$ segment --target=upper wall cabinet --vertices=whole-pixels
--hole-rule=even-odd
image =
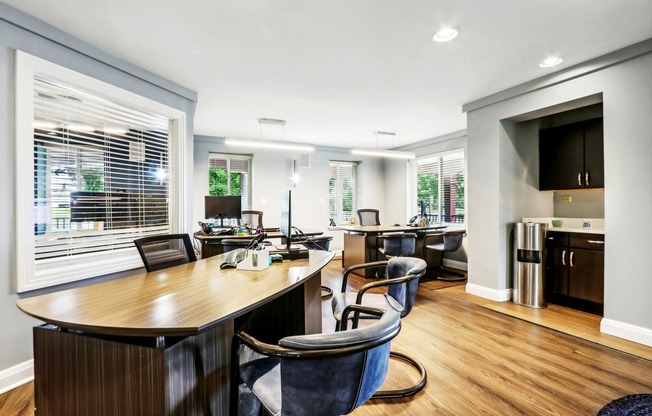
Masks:
[[[539,190],[559,190],[593,188],[604,188],[604,182],[603,118],[598,118],[581,122],[539,130]]]

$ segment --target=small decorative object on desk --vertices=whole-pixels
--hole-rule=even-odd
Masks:
[[[553,227],[561,227],[563,223],[563,221],[561,220],[552,220],[551,222]]]
[[[592,221],[589,219],[584,219],[582,223],[582,227],[585,229],[590,229],[592,226]]]

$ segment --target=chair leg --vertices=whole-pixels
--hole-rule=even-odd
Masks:
[[[391,351],[390,356],[403,360],[417,369],[421,377],[419,381],[412,386],[402,389],[377,391],[372,397],[374,399],[379,399],[394,398],[410,396],[415,394],[424,388],[427,382],[427,374],[423,365],[412,357],[402,353]]]

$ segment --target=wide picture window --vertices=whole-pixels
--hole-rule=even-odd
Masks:
[[[178,173],[181,159],[179,153],[183,122],[183,113],[61,67],[19,52],[17,56],[17,209],[18,223],[34,225],[17,231],[18,277],[18,292],[139,267],[143,264],[132,242],[135,238],[178,231],[180,220]]]

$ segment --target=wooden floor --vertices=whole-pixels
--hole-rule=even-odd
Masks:
[[[525,310],[512,304],[497,304],[465,294],[463,285],[427,280],[420,283],[417,302],[411,314],[404,319],[401,333],[392,341],[392,349],[406,353],[420,360],[428,370],[428,384],[419,394],[408,398],[370,401],[352,413],[357,416],[400,415],[595,415],[604,404],[620,396],[636,393],[652,392],[652,348],[640,346],[633,348],[628,341],[607,340],[609,347],[568,334],[573,331],[592,337],[591,320],[568,309],[553,307],[547,312]],[[0,415],[30,416],[34,415],[33,386],[31,382],[0,396]],[[393,360],[384,388],[399,387],[417,376],[413,370]],[[324,271],[321,282],[337,290],[341,287],[341,262],[336,259]],[[335,328],[328,300],[324,300],[321,306],[325,332]],[[350,282],[353,287],[369,280],[358,278]],[[613,348],[625,350],[632,348],[634,352],[623,353]]]

